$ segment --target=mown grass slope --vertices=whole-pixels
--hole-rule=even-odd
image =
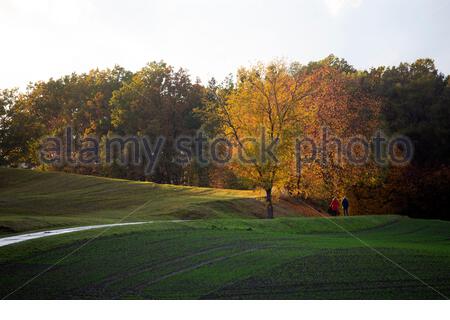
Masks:
[[[117,222],[126,216],[126,221],[138,221],[168,219],[191,219],[202,218],[263,217],[265,213],[264,203],[259,199],[261,194],[251,191],[232,190],[165,185],[143,182],[70,174],[58,172],[41,172],[26,170],[0,168],[0,235],[5,234],[32,230],[71,226],[110,223]],[[277,216],[296,216],[308,213],[308,208],[300,208],[281,202],[275,208]],[[147,202],[146,206],[127,217],[135,209]]]

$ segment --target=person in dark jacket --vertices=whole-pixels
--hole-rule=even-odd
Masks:
[[[348,216],[349,214],[348,210],[349,206],[349,202],[347,198],[346,199],[345,195],[342,201],[342,205],[344,214],[344,216]]]

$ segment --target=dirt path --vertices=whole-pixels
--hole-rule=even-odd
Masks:
[[[132,222],[124,223],[109,224],[97,225],[85,226],[53,230],[36,232],[24,234],[17,235],[8,237],[0,238],[0,247],[22,242],[28,240],[37,239],[50,236],[82,231],[102,228],[109,227],[124,226],[131,225],[146,224],[158,222],[184,222],[188,220],[160,220],[158,221]]]

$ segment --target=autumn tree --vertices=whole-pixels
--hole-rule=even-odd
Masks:
[[[5,164],[15,166],[27,162],[29,153],[29,143],[32,139],[37,137],[40,133],[30,129],[33,127],[31,119],[22,106],[23,99],[16,89],[6,89],[0,91],[0,166]]]
[[[294,158],[295,141],[311,114],[307,103],[310,96],[311,87],[307,75],[295,64],[290,65],[282,61],[275,61],[266,65],[259,64],[249,68],[243,68],[238,71],[236,85],[228,90],[217,90],[217,97],[213,112],[214,120],[218,122],[224,134],[232,140],[237,153],[241,152],[241,157],[232,163],[237,173],[249,180],[256,186],[264,190],[267,208],[267,218],[273,218],[273,197],[274,191],[282,187],[292,173],[288,168]]]
[[[7,160],[8,164],[13,165],[24,164],[30,166],[38,165],[37,153],[41,137],[48,135],[53,135],[62,137],[67,127],[71,127],[75,138],[75,143],[85,136],[91,134],[101,136],[107,133],[111,128],[111,109],[109,103],[113,92],[122,86],[122,82],[130,76],[130,72],[116,65],[113,69],[99,70],[92,70],[86,74],[73,74],[46,81],[40,81],[30,84],[25,92],[20,94],[12,91],[3,91],[0,104],[5,105],[4,114],[1,119],[0,144],[1,153]]]

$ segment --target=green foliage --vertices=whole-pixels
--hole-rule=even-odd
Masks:
[[[411,64],[403,63],[396,67],[372,69],[363,76],[363,81],[366,87],[375,94],[383,98],[383,118],[386,131],[391,134],[404,134],[413,140],[415,148],[415,162],[421,164],[435,164],[450,163],[450,149],[447,142],[450,137],[450,92],[449,77],[445,78],[443,74],[439,73],[431,59],[420,59]]]
[[[193,109],[201,107],[203,94],[203,88],[197,84],[192,84],[187,73],[184,69],[175,70],[164,62],[152,62],[132,76],[129,82],[125,82],[120,90],[115,91],[110,103],[112,110],[112,130],[120,134],[148,136],[153,139],[161,136],[165,137],[166,141],[158,167],[150,179],[155,182],[180,184],[184,182],[183,177],[185,173],[183,168],[172,161],[175,155],[174,145],[175,139],[181,135],[193,135],[200,127],[200,123],[194,115]],[[144,177],[143,172],[144,162],[141,169],[140,179]]]
[[[412,64],[402,63],[396,67],[382,67],[370,70],[361,75],[362,86],[374,94],[382,98],[383,106],[381,115],[385,130],[389,135],[400,134],[405,135],[411,139],[414,145],[415,152],[412,164],[405,168],[394,168],[390,170],[383,185],[372,193],[380,195],[371,200],[378,200],[379,205],[392,197],[391,210],[412,216],[449,219],[449,213],[450,201],[447,196],[450,192],[450,186],[448,182],[448,176],[450,161],[450,96],[450,78],[439,73],[431,59],[419,59]]]

